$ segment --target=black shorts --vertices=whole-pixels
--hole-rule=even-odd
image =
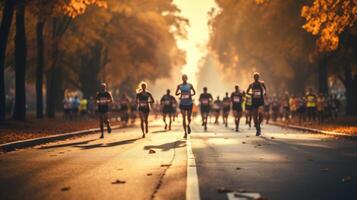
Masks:
[[[187,111],[192,111],[193,105],[194,104],[188,105],[184,105],[180,104],[179,106],[180,110]]]
[[[230,107],[224,107],[223,109],[223,113],[229,113],[230,111]]]
[[[174,113],[172,112],[173,108],[174,107],[169,106],[164,106],[162,110],[163,114],[169,114]]]
[[[138,110],[140,112],[148,114],[150,112],[150,108],[148,107],[139,107]]]
[[[243,111],[242,106],[241,104],[233,104],[232,109],[233,111],[238,112],[242,112]]]
[[[252,109],[258,109],[260,107],[266,105],[264,103],[264,99],[259,99],[261,98],[257,99],[254,99],[253,97],[252,102]]]
[[[251,111],[252,109],[252,105],[246,105],[245,108],[246,110]]]
[[[206,113],[207,115],[210,111],[210,107],[208,104],[207,106],[201,105],[200,110],[201,113]]]

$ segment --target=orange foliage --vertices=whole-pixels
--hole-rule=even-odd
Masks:
[[[353,26],[357,19],[357,0],[315,0],[311,6],[304,6],[301,10],[301,16],[305,18],[306,22],[303,26],[304,29],[314,35],[318,36],[317,46],[320,51],[332,51],[338,48],[339,40],[339,35],[347,28]]]

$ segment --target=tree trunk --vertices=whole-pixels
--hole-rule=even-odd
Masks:
[[[5,120],[6,110],[5,112],[6,107],[6,103],[5,84],[5,59],[7,43],[13,16],[14,8],[14,1],[12,0],[6,0],[5,3],[1,24],[0,31],[0,121],[1,121]]]
[[[356,105],[357,99],[357,76],[356,74],[353,78],[352,75],[352,71],[350,67],[347,67],[345,70],[345,76],[343,80],[342,80],[344,84],[346,91],[346,115],[351,116],[357,116],[357,103]]]
[[[319,92],[326,94],[328,94],[328,77],[327,60],[327,55],[322,55],[322,57],[318,64],[319,83]]]
[[[52,62],[49,70],[47,74],[46,95],[46,105],[47,117],[52,118],[56,117],[55,116],[56,108],[57,108],[61,101],[61,96],[60,94],[62,90],[62,71],[60,67],[58,65],[58,61],[60,56],[59,53],[59,46],[58,44],[60,39],[60,35],[58,35],[58,23],[57,18],[53,18],[52,29],[52,41],[51,50],[52,48],[51,57],[51,62]]]
[[[26,41],[25,24],[25,0],[18,0],[16,7],[16,25],[15,48],[15,102],[14,113],[13,118],[17,120],[25,120],[26,116],[26,69],[27,47]]]
[[[43,92],[42,88],[43,84],[43,78],[44,58],[44,35],[43,37],[44,22],[40,19],[37,23],[36,27],[37,41],[37,58],[36,79],[36,114],[37,118],[43,118]]]

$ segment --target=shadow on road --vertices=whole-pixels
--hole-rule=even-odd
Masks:
[[[182,140],[177,141],[168,143],[166,143],[159,145],[150,145],[144,146],[144,150],[155,149],[161,149],[161,151],[168,151],[175,148],[181,148],[186,146],[186,142]]]
[[[134,143],[136,141],[142,139],[140,138],[134,138],[136,139],[132,139],[120,141],[109,143],[101,143],[90,145],[83,145],[77,146],[79,145],[73,146],[79,148],[83,150],[86,150],[96,148],[111,147],[123,145],[128,144]]]
[[[89,143],[98,139],[90,139],[92,140],[88,140],[79,142],[69,143],[56,145],[48,146],[41,147],[38,149],[50,149],[55,148],[66,147],[80,145]]]

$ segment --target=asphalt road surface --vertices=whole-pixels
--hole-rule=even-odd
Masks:
[[[0,154],[0,199],[74,199],[199,199],[253,199],[260,196],[270,200],[310,199],[357,200],[357,141],[335,138],[323,135],[306,133],[265,125],[263,129],[263,136],[257,138],[253,130],[244,125],[238,133],[221,125],[210,125],[205,133],[200,125],[200,120],[196,119],[192,126],[193,131],[189,139],[184,140],[180,122],[175,122],[171,132],[164,131],[161,120],[153,121],[150,125],[150,132],[147,138],[141,139],[141,133],[137,126],[117,130],[103,139],[99,139],[99,133],[68,140],[37,146],[33,148]],[[251,198],[241,196],[253,196]]]

